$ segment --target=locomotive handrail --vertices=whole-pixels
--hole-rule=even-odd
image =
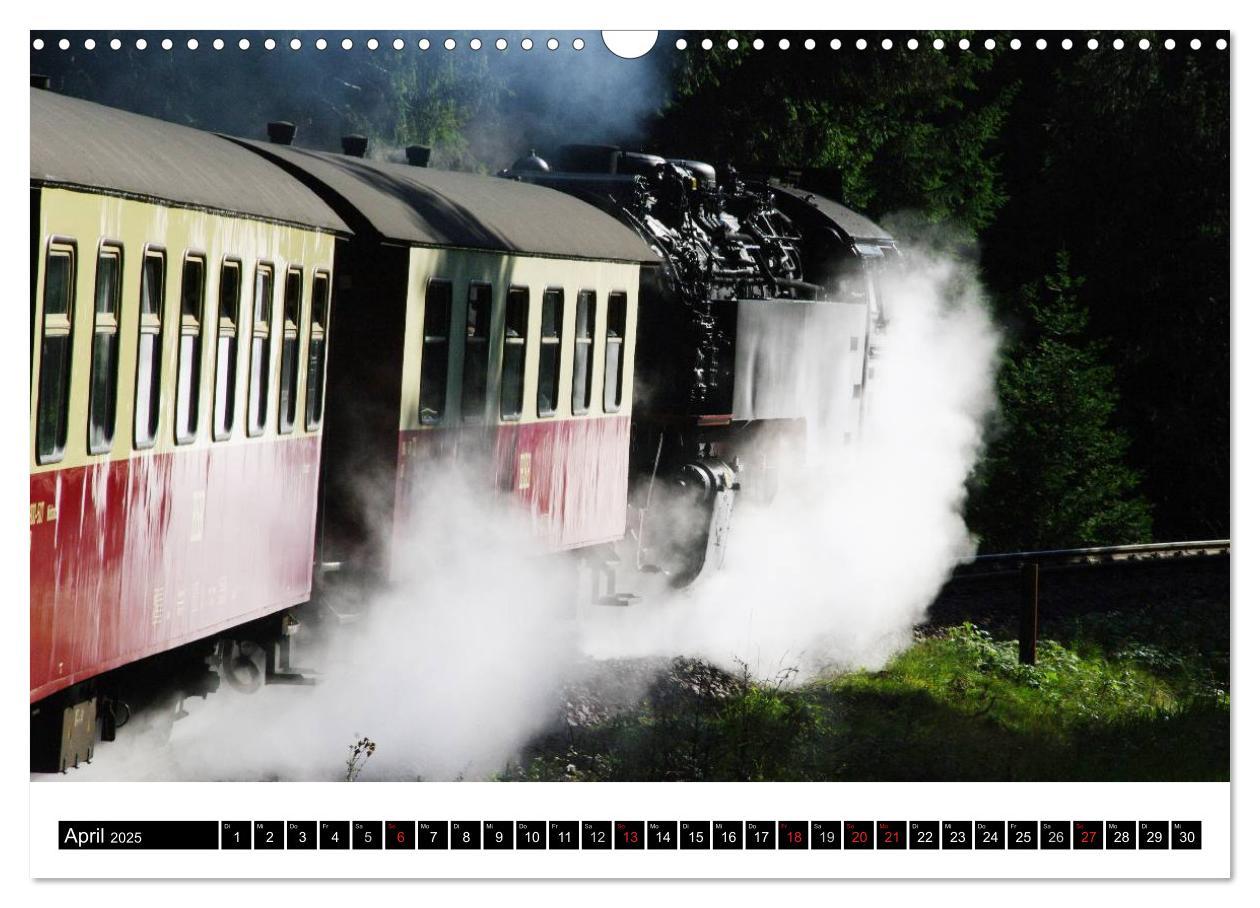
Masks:
[[[1037,563],[1048,567],[1081,564],[1103,564],[1130,561],[1143,561],[1224,555],[1230,553],[1230,539],[1171,542],[1000,553],[979,555],[959,562],[954,571],[956,576],[1012,569],[1023,563]]]

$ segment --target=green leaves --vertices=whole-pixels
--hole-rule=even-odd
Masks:
[[[986,551],[1059,548],[1149,541],[1152,524],[1151,507],[1140,491],[1140,477],[1126,462],[1130,440],[1114,421],[1119,400],[1113,369],[1103,361],[1104,345],[1088,336],[1089,316],[1078,296],[1085,279],[1072,274],[1066,251],[1057,253],[1053,272],[1021,289],[1022,309],[1032,320],[1022,338],[1007,348],[998,379],[1000,412],[991,430],[987,452],[973,479],[967,521]]]

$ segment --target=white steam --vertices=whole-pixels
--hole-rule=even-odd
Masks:
[[[636,615],[598,615],[588,628],[587,647],[602,655],[686,654],[730,668],[742,662],[760,677],[795,667],[806,677],[826,669],[877,667],[910,642],[912,632],[955,564],[974,549],[962,516],[966,480],[981,450],[983,424],[994,403],[993,378],[998,341],[972,268],[946,258],[909,250],[904,271],[888,271],[882,287],[888,327],[875,339],[878,349],[858,445],[843,444],[848,423],[811,412],[808,468],[780,479],[778,495],[768,507],[737,500],[725,566],[674,600],[650,604]],[[808,345],[804,354],[820,359],[803,370],[815,375],[831,369],[833,385],[848,388],[847,337],[836,337],[833,344]],[[805,404],[820,407],[845,395],[814,394]]]

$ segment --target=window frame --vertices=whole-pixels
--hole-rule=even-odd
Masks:
[[[92,341],[90,345],[85,444],[86,453],[90,456],[108,454],[112,449],[117,427],[119,356],[121,345],[121,314],[125,261],[122,241],[104,238],[98,244],[92,298]],[[97,364],[96,341],[99,334],[112,335],[114,346],[112,372],[110,379],[113,411],[107,439],[102,446],[95,446],[92,440],[94,423],[93,408]],[[97,294],[99,290],[101,261],[113,257],[116,261],[116,280],[114,288],[113,311],[111,315],[104,317],[97,310]]]
[[[532,304],[532,293],[530,287],[523,285],[509,285],[504,298],[504,310],[500,340],[499,383],[499,417],[502,422],[520,422],[524,416],[526,375],[530,356],[529,327]],[[507,402],[505,395],[509,347],[521,347],[521,361],[518,393],[519,397],[518,409],[514,412],[509,412],[505,409]],[[509,314],[514,294],[524,294],[524,300],[521,332],[511,338],[508,334]]]
[[[288,264],[285,269],[284,287],[282,291],[279,332],[281,351],[279,367],[279,384],[277,398],[277,434],[292,435],[298,426],[298,393],[299,377],[298,364],[300,359],[301,333],[305,287],[305,268],[301,265]],[[294,341],[293,357],[292,387],[290,391],[290,407],[291,415],[286,422],[284,403],[285,362],[284,358],[286,341]],[[296,321],[290,321],[287,303],[289,299],[288,293],[289,279],[296,274],[298,279],[296,310]]]
[[[230,439],[235,433],[238,412],[236,402],[242,329],[240,317],[244,270],[244,264],[238,256],[226,255],[221,258],[216,297],[213,384],[213,400],[211,426],[211,439],[216,442]],[[237,275],[236,284],[235,317],[228,327],[232,332],[230,336],[235,342],[234,349],[228,356],[228,360],[237,359],[237,370],[233,370],[231,385],[227,392],[231,407],[231,421],[225,432],[220,432],[220,406],[222,402],[219,390],[219,373],[222,354],[220,344],[223,337],[225,319],[223,313],[223,278],[228,269],[234,269]]]
[[[135,361],[135,381],[133,387],[133,429],[132,442],[134,450],[147,450],[156,446],[160,436],[162,417],[161,399],[163,368],[165,312],[168,269],[168,257],[166,247],[148,243],[143,246],[140,258],[140,294],[137,298],[137,337]],[[156,376],[151,389],[151,409],[156,410],[157,416],[151,435],[145,438],[140,437],[141,415],[138,398],[141,376],[140,346],[141,338],[146,335],[156,336]],[[158,259],[161,263],[161,278],[155,316],[145,314],[143,304],[143,297],[147,264],[150,259]]]
[[[574,416],[585,415],[590,412],[593,402],[595,372],[594,367],[595,339],[598,311],[598,292],[593,289],[582,289],[577,292],[575,303],[575,310],[571,386],[571,411]],[[580,406],[577,397],[579,388],[577,365],[579,360],[578,351],[579,345],[586,345],[585,376],[583,402]],[[582,304],[584,297],[589,301],[589,334],[583,336],[579,319],[582,311]]]
[[[331,320],[332,286],[331,272],[327,269],[316,267],[312,272],[309,316],[306,321],[307,371],[307,384],[304,405],[303,422],[307,432],[316,431],[323,425],[325,385],[328,357],[328,324]],[[314,364],[315,341],[321,344],[321,357],[318,382],[312,382],[311,368]],[[322,319],[316,321],[316,290],[322,280],[325,287],[322,305]],[[319,416],[312,419],[312,393],[317,394]]]
[[[198,250],[190,249],[185,251],[181,261],[177,340],[176,349],[176,371],[174,387],[174,415],[172,433],[176,445],[183,446],[195,443],[200,433],[200,401],[205,363],[204,348],[207,299],[206,286],[208,274],[206,253]],[[190,326],[195,329],[193,349],[196,354],[195,383],[190,399],[192,410],[192,422],[191,433],[181,438],[179,419],[179,404],[180,396],[179,381],[183,365],[183,337],[187,335]],[[184,296],[185,276],[188,265],[193,261],[199,262],[201,269],[199,314],[195,319],[184,313]]]
[[[43,284],[39,300],[40,318],[38,337],[40,348],[40,366],[35,378],[35,427],[34,438],[36,462],[41,465],[57,463],[64,459],[69,443],[69,422],[74,372],[74,346],[75,338],[74,321],[77,308],[78,242],[70,237],[55,235],[49,237],[44,253]],[[44,350],[50,327],[56,330],[55,337],[66,337],[67,354],[61,403],[60,436],[53,450],[46,454],[41,452],[40,437],[40,416],[43,405],[43,378],[46,365]],[[48,264],[54,255],[67,257],[69,261],[68,291],[65,314],[56,316],[57,322],[50,326],[47,311],[47,294]]]
[[[489,402],[490,352],[493,332],[494,314],[494,284],[483,280],[469,280],[466,293],[460,354],[461,360],[460,407],[460,424],[476,425],[485,424]],[[480,406],[478,412],[470,413],[466,405],[468,387],[469,341],[475,341],[480,348],[479,359],[482,365],[481,373]],[[487,303],[483,335],[469,335],[468,331],[473,292],[474,288],[485,288]]]
[[[424,285],[424,311],[420,327],[420,357],[419,380],[417,391],[417,420],[421,426],[437,426],[443,424],[447,416],[450,394],[450,359],[454,322],[454,282],[448,278],[430,277]],[[425,371],[430,365],[430,347],[445,347],[444,373],[441,377],[442,394],[440,407],[433,416],[425,416]],[[428,334],[428,329],[435,284],[446,288],[445,336]],[[465,315],[465,333],[468,319]]]
[[[273,323],[275,316],[275,280],[276,268],[273,262],[260,260],[254,262],[254,278],[250,304],[250,333],[248,349],[249,373],[246,380],[247,388],[245,416],[245,436],[251,438],[266,436],[270,422],[271,373],[274,349]],[[263,320],[257,319],[258,282],[262,273],[268,276],[268,292]],[[254,373],[253,360],[253,349],[256,341],[261,341],[267,359],[257,377]],[[251,418],[254,407],[255,393],[259,391],[258,384],[262,385],[261,391],[262,399],[258,402],[257,411],[261,417],[256,429]]]
[[[604,345],[604,368],[603,413],[619,413],[624,405],[624,391],[626,362],[625,351],[629,321],[629,293],[623,290],[609,290],[606,295]],[[609,348],[614,345],[614,337],[618,353],[618,361],[615,376],[615,404],[609,407],[608,366],[608,358]],[[620,334],[613,334],[612,327],[613,300],[616,296],[621,299],[620,314]]]
[[[546,286],[543,290],[541,303],[538,354],[538,364],[535,399],[537,417],[549,419],[559,415],[561,404],[564,325],[567,304],[564,286]],[[543,355],[554,356],[554,369],[551,408],[544,410],[543,404]],[[558,302],[554,320],[555,335],[546,334],[546,316],[548,300],[557,297]]]

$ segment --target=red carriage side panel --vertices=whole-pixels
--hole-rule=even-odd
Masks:
[[[310,599],[320,437],[304,436],[254,444],[230,445],[133,458],[31,475],[31,702],[41,699],[86,678]]]

